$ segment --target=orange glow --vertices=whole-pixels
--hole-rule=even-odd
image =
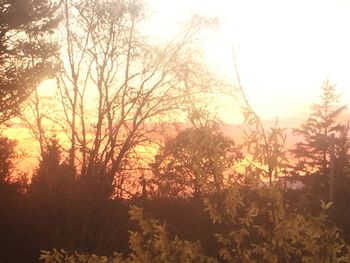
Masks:
[[[344,104],[350,100],[350,39],[348,35],[350,20],[350,1],[340,0],[281,1],[277,0],[231,0],[203,1],[195,0],[191,1],[181,0],[175,1],[165,0],[161,1],[153,0],[148,0],[148,6],[151,11],[149,22],[144,28],[154,38],[168,38],[174,35],[179,29],[179,23],[189,20],[192,14],[198,14],[206,16],[217,16],[221,24],[218,29],[205,32],[203,36],[203,47],[205,51],[206,60],[212,70],[226,78],[228,83],[235,83],[232,54],[234,48],[242,83],[252,106],[263,119],[282,118],[282,122],[290,126],[304,118],[309,109],[310,104],[314,102],[320,92],[319,88],[324,80],[328,78],[333,82],[338,84],[338,90],[342,92]],[[22,161],[20,167],[32,167],[38,157],[38,145],[30,138],[30,134],[19,122],[6,132],[12,138],[20,141],[19,149],[24,149],[30,157]],[[215,109],[223,120],[230,123],[240,123],[239,110],[233,99],[222,96],[217,98]],[[43,96],[54,96],[55,81],[46,81],[39,88],[39,94]]]

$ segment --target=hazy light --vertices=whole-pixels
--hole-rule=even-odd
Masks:
[[[175,23],[188,19],[193,13],[220,17],[222,24],[218,31],[211,34],[205,46],[207,58],[213,69],[228,76],[233,80],[233,72],[231,50],[234,47],[242,81],[251,103],[263,118],[286,117],[299,116],[307,111],[310,104],[316,100],[320,92],[320,85],[327,79],[338,85],[338,90],[343,93],[343,102],[350,102],[350,39],[349,35],[350,21],[350,1],[314,0],[296,0],[292,1],[274,0],[241,0],[193,1],[149,0],[149,4],[155,15],[152,26],[154,34],[171,35],[172,31],[176,29]]]

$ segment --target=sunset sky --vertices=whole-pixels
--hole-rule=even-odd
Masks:
[[[220,27],[207,36],[207,40],[204,46],[208,62],[214,70],[227,76],[229,80],[233,81],[232,47],[234,48],[242,82],[251,103],[262,118],[268,119],[278,117],[304,117],[311,103],[315,102],[320,92],[319,88],[323,81],[328,79],[333,83],[337,84],[338,90],[343,94],[342,102],[348,104],[350,100],[350,1],[342,0],[295,0],[291,1],[277,0],[218,0],[214,1],[200,0],[148,0],[149,6],[153,12],[154,17],[151,24],[151,33],[166,36],[176,30],[176,24],[184,21],[194,14],[217,16],[221,23]]]
[[[343,94],[341,103],[350,104],[350,0],[295,0],[291,1],[277,0],[218,0],[214,1],[202,0],[144,0],[150,9],[148,31],[152,36],[162,38],[172,37],[180,30],[180,26],[194,14],[219,18],[220,24],[218,28],[204,34],[204,47],[207,62],[213,71],[225,77],[228,83],[235,82],[232,54],[232,49],[234,49],[242,83],[248,98],[255,111],[265,120],[294,118],[298,118],[299,123],[285,121],[282,126],[287,124],[297,126],[305,118],[311,104],[317,100],[322,82],[328,79],[333,83],[337,84],[338,91]],[[223,104],[219,100],[221,118],[226,122],[241,123],[239,109],[233,101],[225,100]],[[15,139],[22,138],[21,144],[26,150],[38,151],[33,147],[29,147],[32,143],[30,134],[21,128],[9,130],[9,135]],[[45,91],[50,90],[46,88],[53,83],[41,85]]]

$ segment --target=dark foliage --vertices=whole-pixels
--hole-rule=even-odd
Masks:
[[[334,160],[336,188],[335,192],[337,196],[343,184],[346,184],[346,178],[349,173],[349,139],[348,137],[349,125],[344,124],[339,121],[339,116],[346,107],[338,105],[339,97],[336,93],[335,86],[327,82],[322,87],[321,102],[312,106],[310,115],[306,121],[301,127],[294,130],[295,134],[302,136],[304,138],[298,142],[292,152],[298,161],[294,171],[295,175],[308,175],[302,179],[307,187],[314,195],[327,200],[329,191],[330,166],[331,160]],[[335,199],[340,198],[336,196]]]
[[[60,18],[56,15],[59,5],[50,0],[30,0],[26,1],[16,0],[1,0],[0,3],[0,123],[2,123],[11,117],[18,114],[20,105],[40,82],[44,79],[50,77],[55,71],[56,67],[52,59],[57,50],[57,45],[49,41],[47,36],[58,24]]]
[[[242,159],[242,154],[240,149],[231,138],[224,135],[214,126],[204,126],[197,128],[190,128],[181,132],[173,139],[168,140],[157,156],[153,168],[155,176],[153,181],[156,186],[157,191],[156,195],[172,197],[177,196],[191,196],[198,197],[207,192],[215,191],[220,192],[231,182],[235,180],[235,173],[232,167]]]
[[[148,216],[165,222],[170,235],[191,241],[199,241],[207,255],[217,257],[220,246],[214,234],[227,234],[229,230],[234,232],[247,223],[230,220],[230,214],[225,207],[225,202],[237,203],[234,214],[243,219],[249,212],[254,223],[244,226],[248,233],[245,241],[240,245],[248,249],[251,243],[263,241],[268,244],[270,235],[260,235],[256,225],[287,237],[283,230],[272,228],[272,217],[268,208],[279,204],[271,202],[272,188],[243,186],[239,180],[227,180],[232,165],[243,157],[239,147],[230,139],[226,137],[213,127],[202,126],[180,132],[173,140],[169,140],[157,157],[155,167],[158,188],[163,190],[147,199],[146,195],[132,199],[111,199],[109,189],[103,181],[99,181],[100,176],[82,176],[68,164],[57,139],[52,139],[42,152],[39,165],[33,176],[31,184],[24,193],[17,184],[13,184],[7,179],[12,173],[15,143],[6,138],[0,138],[0,169],[1,173],[0,192],[0,262],[36,262],[41,250],[51,250],[55,248],[63,248],[69,252],[77,251],[102,255],[111,255],[115,251],[128,255],[130,248],[128,242],[128,230],[138,229],[136,225],[129,220],[128,212],[131,204],[142,207]],[[328,213],[343,233],[346,240],[350,242],[350,229],[348,225],[350,197],[350,181],[347,175],[348,164],[347,127],[338,132],[340,142],[336,142],[336,199]],[[319,186],[319,177],[326,176],[321,164],[317,171],[307,176],[299,176],[305,186],[301,189],[278,192],[283,200],[290,217],[287,222],[293,222],[294,211],[300,211],[311,218],[320,212],[320,200],[326,200],[329,193]],[[196,191],[205,199],[217,204],[216,209],[223,214],[223,222],[213,224],[201,199],[196,197]],[[224,186],[230,184],[237,193],[232,194],[230,188]],[[200,188],[196,190],[193,180],[197,180]],[[328,158],[325,163],[328,170]],[[332,132],[339,130],[331,128]]]
[[[9,139],[7,137],[1,136],[0,139],[0,184],[4,184],[9,178],[15,167],[14,160],[16,159],[17,155],[15,151],[16,142]]]
[[[297,169],[302,172],[310,173],[315,172],[325,174],[329,173],[331,134],[335,135],[335,139],[334,143],[335,147],[335,154],[338,160],[339,166],[341,161],[345,162],[348,158],[347,153],[349,149],[349,142],[347,137],[348,133],[348,126],[340,123],[337,119],[345,108],[345,106],[338,106],[339,97],[336,93],[335,86],[327,82],[322,87],[321,103],[313,105],[309,116],[305,123],[302,124],[300,128],[294,129],[294,133],[303,137],[303,140],[297,143],[295,147],[292,151],[297,159],[298,160]]]

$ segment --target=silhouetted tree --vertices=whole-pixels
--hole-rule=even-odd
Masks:
[[[33,230],[35,234],[39,237],[37,240],[41,246],[50,247],[59,245],[69,247],[74,240],[72,240],[72,233],[73,229],[71,217],[72,217],[73,197],[74,185],[75,181],[74,174],[66,163],[62,161],[61,150],[57,139],[53,138],[44,150],[38,167],[32,178],[32,182],[28,190],[28,196],[30,200],[31,212],[33,218],[41,224],[34,222]]]
[[[0,139],[0,184],[5,183],[9,178],[15,167],[15,163],[14,163],[17,156],[16,152],[15,151],[16,142],[4,136],[1,136]]]
[[[154,177],[153,181],[157,187],[159,195],[172,197],[177,196],[199,196],[204,193],[215,191],[220,192],[231,182],[235,179],[234,164],[242,159],[242,154],[239,146],[236,145],[232,139],[222,134],[214,123],[206,122],[197,113],[191,118],[196,120],[198,125],[180,132],[176,137],[167,141],[158,154],[153,165]]]
[[[22,185],[16,180],[15,175],[16,161],[19,156],[15,149],[16,141],[11,140],[5,136],[0,135],[0,212],[0,257],[2,262],[20,262],[23,255],[22,251],[18,251],[18,248],[25,246],[23,239],[23,227],[25,224],[27,218],[23,216],[23,198]]]
[[[55,68],[51,59],[57,49],[56,45],[49,42],[47,36],[58,24],[59,18],[56,14],[59,5],[53,1],[49,0],[30,0],[26,1],[8,0],[2,0],[0,4],[0,124],[19,113],[19,106],[42,80],[52,75]]]
[[[299,177],[304,181],[307,206],[313,209],[316,207],[320,198],[326,200],[329,198],[336,202],[336,208],[343,207],[341,210],[349,210],[343,205],[347,206],[349,198],[349,180],[347,176],[349,167],[349,138],[348,136],[349,126],[340,122],[339,116],[346,106],[339,106],[339,100],[340,96],[336,93],[335,86],[330,84],[329,82],[325,82],[322,87],[321,102],[313,105],[309,116],[305,123],[302,124],[300,128],[294,130],[295,134],[301,136],[302,140],[298,143],[292,151],[297,160],[295,171],[296,175],[305,174],[309,176]],[[330,163],[332,153],[334,162],[334,183],[330,184]]]
[[[337,119],[346,106],[338,106],[339,97],[336,93],[335,86],[330,84],[329,82],[325,82],[322,87],[321,103],[312,106],[310,115],[304,124],[299,128],[294,130],[294,134],[302,136],[303,140],[296,145],[292,152],[293,152],[298,161],[297,168],[302,171],[310,173],[317,172],[324,174],[329,174],[330,148],[331,133],[335,135],[335,154],[338,159],[347,155],[348,142],[347,133],[348,128]]]
[[[178,35],[168,42],[155,45],[151,40],[142,33],[141,26],[145,18],[144,6],[138,1],[79,1],[63,0],[64,22],[63,32],[66,42],[61,44],[65,55],[62,59],[62,70],[57,77],[57,87],[58,99],[55,110],[44,114],[36,114],[34,123],[39,144],[46,137],[42,119],[53,126],[66,136],[67,141],[66,150],[69,154],[69,164],[77,170],[81,178],[86,178],[86,185],[100,185],[104,193],[120,197],[125,194],[127,186],[140,177],[129,171],[138,167],[129,165],[129,159],[136,160],[135,155],[141,158],[138,149],[142,147],[150,147],[159,133],[159,123],[165,115],[181,109],[189,94],[195,93],[207,88],[213,81],[212,75],[199,65],[197,58],[198,52],[195,44],[196,36],[201,29],[207,25],[207,21],[198,17]]]
[[[49,193],[53,193],[54,191],[58,191],[56,187],[64,187],[59,181],[67,180],[63,177],[68,176],[65,170],[68,169],[66,163],[62,162],[61,149],[57,139],[54,138],[46,147],[41,157],[38,168],[34,175],[32,179],[31,188],[42,187],[40,192],[46,191]]]
[[[127,246],[127,230],[125,226],[128,220],[127,211],[127,206],[120,202],[112,200],[106,195],[101,186],[96,178],[86,177],[77,177],[74,171],[65,159],[65,153],[62,152],[62,148],[57,139],[54,138],[49,140],[49,144],[45,147],[39,163],[39,165],[33,176],[32,182],[26,194],[28,199],[27,222],[28,226],[25,233],[28,236],[32,236],[32,251],[38,251],[43,248],[50,249],[57,247],[64,247],[70,250],[75,250],[95,252],[107,251],[111,252],[116,249],[116,243],[121,249]]]

